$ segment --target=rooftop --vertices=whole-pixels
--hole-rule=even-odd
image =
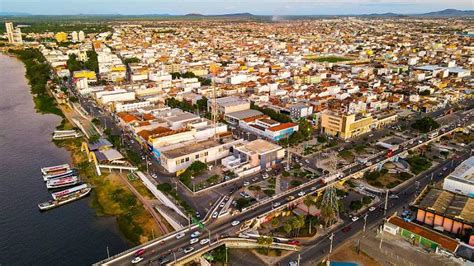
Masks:
[[[236,119],[241,120],[248,118],[262,115],[262,112],[252,109],[247,109],[249,110],[245,110],[234,112],[228,113],[225,115]]]
[[[239,150],[250,153],[254,152],[258,154],[264,154],[273,151],[281,149],[281,146],[277,145],[265,140],[261,139],[256,139],[256,140],[249,142],[238,147]]]
[[[474,225],[474,199],[464,195],[458,194],[441,189],[432,187],[427,187],[423,193],[417,199],[413,205],[418,208],[439,214],[446,217],[466,223]]]

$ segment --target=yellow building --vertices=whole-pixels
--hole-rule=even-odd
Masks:
[[[83,70],[79,71],[74,71],[73,73],[73,77],[77,79],[83,78],[87,78],[89,80],[96,80],[96,73],[93,71],[86,70]]]
[[[324,133],[344,139],[356,137],[369,132],[373,129],[377,129],[383,127],[396,121],[397,115],[394,113],[387,114],[378,116],[374,118],[371,114],[362,115],[360,114],[349,114],[337,113],[329,111],[324,111],[321,116],[321,126]]]
[[[373,118],[369,115],[365,116],[352,114],[347,115],[345,114],[339,114],[331,111],[327,111],[322,113],[321,118],[321,126],[323,129],[324,133],[338,137],[342,139],[348,139],[368,132],[371,130],[371,126],[373,122]]]
[[[57,42],[63,42],[67,41],[68,36],[67,33],[63,32],[59,32],[55,34],[55,38]]]

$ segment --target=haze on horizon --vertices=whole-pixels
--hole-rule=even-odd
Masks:
[[[196,13],[208,15],[213,14],[224,14],[248,12],[257,15],[337,15],[383,13],[390,12],[404,14],[412,14],[436,11],[450,8],[464,10],[473,9],[473,0],[427,0],[358,0],[354,1],[346,0],[220,0],[136,0],[132,1],[126,0],[20,0],[0,0],[0,11],[5,12],[23,12],[38,15],[66,15],[89,14],[119,14],[128,15],[159,14],[182,15],[190,13]]]

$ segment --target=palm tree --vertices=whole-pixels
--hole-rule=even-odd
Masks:
[[[283,226],[283,228],[287,235],[290,234],[290,233],[292,230],[293,229],[291,224],[289,220],[285,222]]]
[[[315,205],[315,197],[311,195],[307,195],[303,200],[304,205],[307,207],[307,215],[309,215],[310,211],[310,207],[314,205]]]

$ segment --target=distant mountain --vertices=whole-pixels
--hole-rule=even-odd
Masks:
[[[390,13],[376,13],[360,15],[360,16],[365,17],[406,17],[407,15],[398,14],[389,12]]]
[[[24,12],[0,12],[0,16],[5,16],[3,17],[12,16],[31,16],[31,14]]]
[[[474,16],[474,10],[464,10],[450,9],[446,9],[444,10],[420,14],[416,15],[418,16],[429,17],[467,17]]]
[[[204,17],[205,15],[200,14],[196,13],[190,13],[183,16],[188,17]]]

